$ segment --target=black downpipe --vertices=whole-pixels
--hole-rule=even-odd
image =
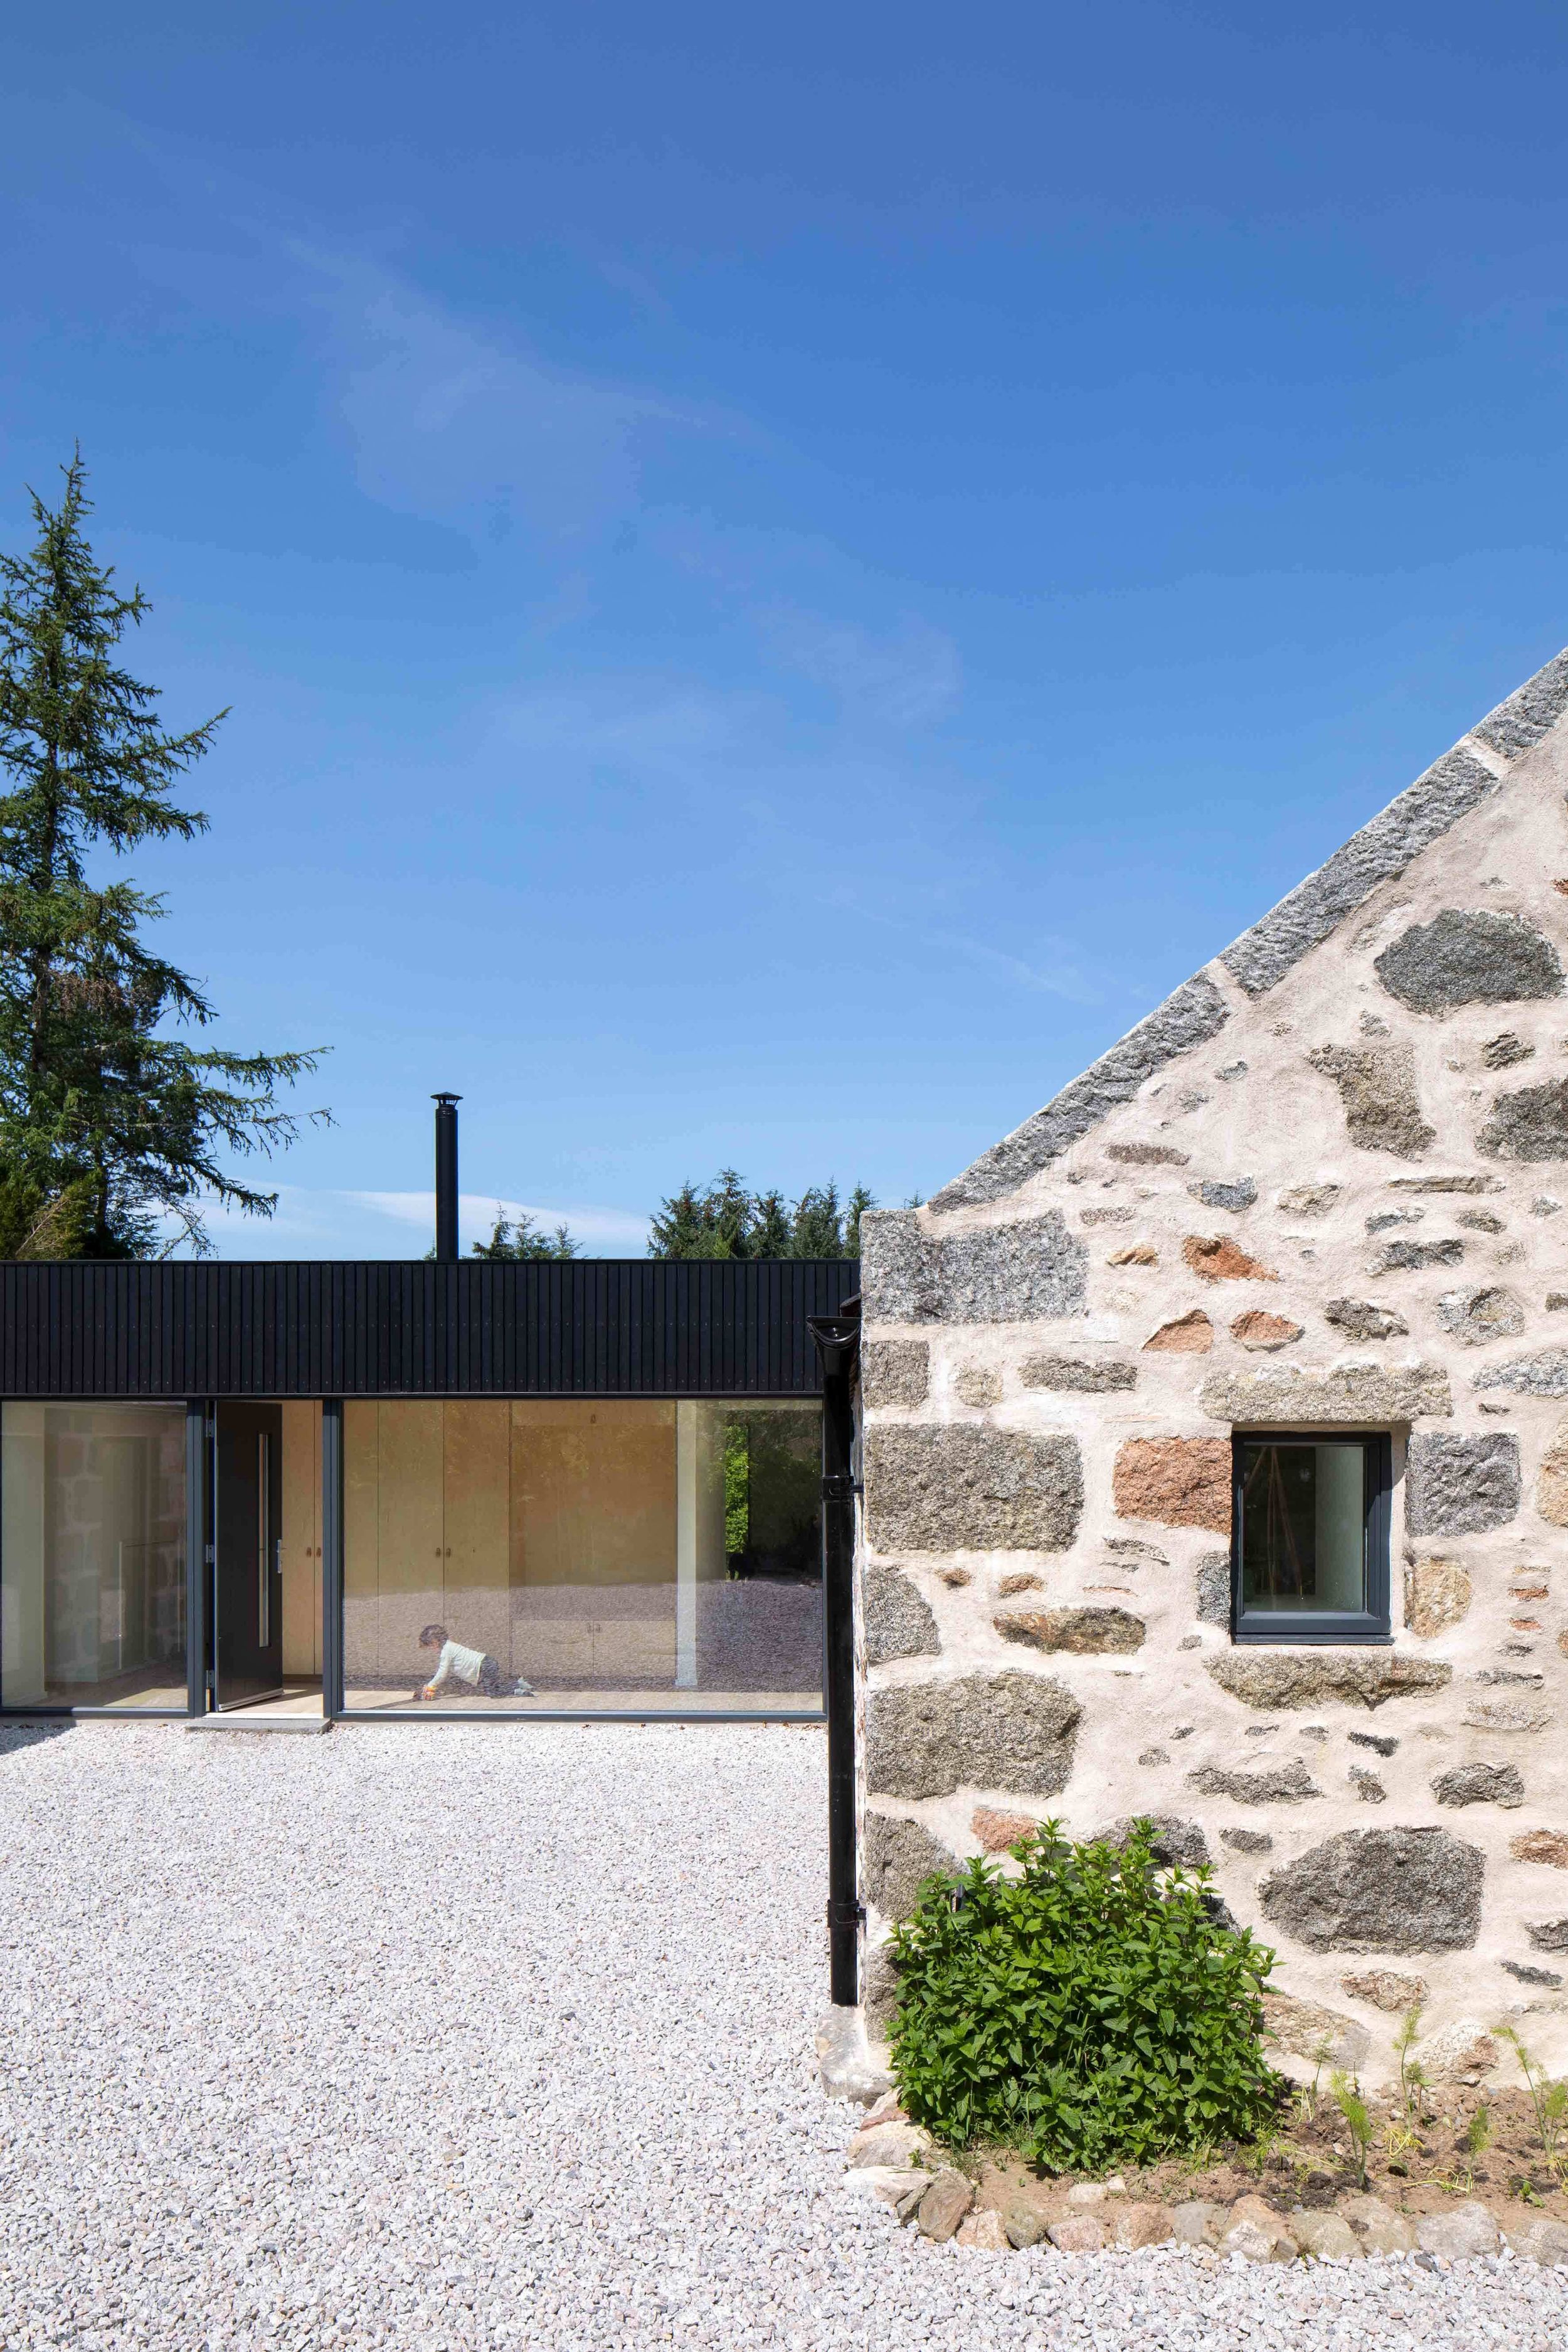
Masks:
[[[451,1092],[440,1092],[432,1098],[435,1101],[435,1253],[438,1262],[455,1263],[459,1257],[459,1219],[457,1104],[463,1097]]]
[[[829,1825],[829,1927],[831,1999],[834,2006],[853,2007],[859,2000],[859,1945],[864,1913],[858,1901],[854,1717],[853,1579],[855,1480],[853,1475],[853,1397],[859,1350],[859,1299],[852,1297],[839,1315],[808,1318],[822,1370],[821,1546],[825,1624],[825,1695],[828,1732]]]

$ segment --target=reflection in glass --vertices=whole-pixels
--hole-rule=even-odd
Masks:
[[[1366,1608],[1366,1448],[1362,1441],[1272,1441],[1247,1440],[1242,1448],[1242,1598],[1246,1611],[1363,1612]]]
[[[185,1706],[185,1412],[183,1405],[55,1404],[5,1403],[0,1418],[0,1695],[5,1706]]]
[[[349,1706],[410,1706],[430,1690],[441,1706],[607,1708],[660,1694],[664,1707],[805,1712],[820,1707],[822,1630],[819,1552],[820,1408],[695,1402],[422,1401],[345,1403],[345,1686]]]

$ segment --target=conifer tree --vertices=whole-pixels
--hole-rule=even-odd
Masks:
[[[567,1262],[579,1256],[579,1245],[564,1222],[558,1224],[552,1236],[538,1227],[528,1213],[521,1212],[515,1222],[507,1216],[501,1204],[497,1203],[490,1242],[475,1242],[471,1246],[472,1256],[493,1261],[532,1262]]]
[[[101,855],[123,856],[144,841],[191,840],[208,820],[172,799],[178,778],[208,751],[224,712],[181,734],[162,731],[156,691],[116,664],[116,645],[150,608],[140,588],[124,596],[85,538],[86,472],[78,450],[57,509],[29,493],[38,538],[26,556],[0,555],[0,1256],[142,1256],[183,1239],[204,1250],[204,1201],[267,1216],[277,1200],[229,1172],[221,1155],[268,1155],[295,1139],[298,1121],[279,1105],[279,1090],[316,1066],[316,1053],[241,1054],[195,1048],[165,1033],[171,1020],[204,1026],[215,1016],[195,981],[146,946],[141,929],[165,912],[162,899],[122,879],[100,879]]]
[[[793,1205],[776,1189],[751,1194],[735,1170],[726,1169],[703,1188],[689,1181],[665,1200],[651,1221],[649,1255],[664,1259],[845,1258],[859,1255],[861,1212],[875,1204],[872,1193],[858,1185],[841,1206],[835,1181],[808,1188]]]

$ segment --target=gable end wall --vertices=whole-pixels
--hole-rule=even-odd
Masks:
[[[1175,1857],[1210,1860],[1224,1903],[1278,1950],[1280,1990],[1343,2017],[1371,2080],[1388,2071],[1399,2004],[1419,1993],[1428,2030],[1484,2077],[1501,2058],[1485,2030],[1511,2019],[1554,2073],[1568,2065],[1568,656],[1521,688],[1323,869],[925,1209],[869,1215],[863,1228],[865,1511],[859,1579],[865,1665],[862,1892],[873,1916],[867,1996],[874,2013],[890,1990],[875,1948],[926,1870],[1004,1846],[1024,1823],[1055,1815],[1079,1837],[1151,1813]],[[1229,1632],[1231,1433],[1270,1426],[1385,1432],[1392,1450],[1392,1641],[1382,1645],[1239,1645]]]

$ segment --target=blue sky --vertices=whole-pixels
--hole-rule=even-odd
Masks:
[[[418,1255],[428,1239],[431,1090],[462,1092],[467,1228],[498,1198],[570,1223],[595,1252],[634,1253],[659,1196],[726,1163],[792,1192],[831,1173],[892,1202],[933,1189],[1047,1097],[1307,871],[1568,636],[1564,573],[1568,21],[1550,6],[942,6],[519,5],[85,4],[0,34],[0,538],[26,540],[26,501],[78,436],[93,473],[98,542],[155,601],[133,656],[179,724],[234,706],[193,791],[214,821],[203,842],[134,861],[171,901],[162,945],[205,980],[235,1046],[331,1045],[313,1101],[336,1114],[278,1164],[276,1223],[214,1228],[225,1255]]]

